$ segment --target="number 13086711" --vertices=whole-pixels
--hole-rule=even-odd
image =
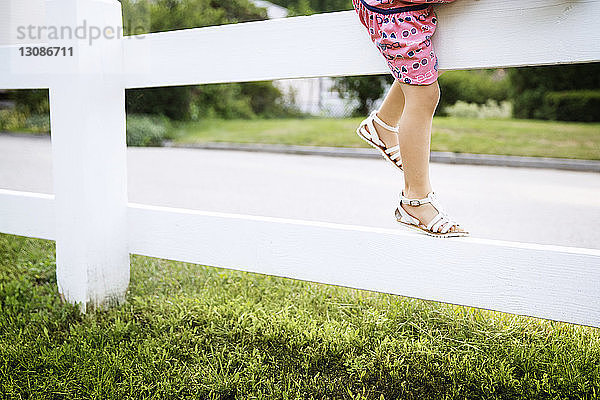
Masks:
[[[51,57],[64,56],[73,57],[73,47],[20,47],[19,50],[21,56],[28,57],[40,57],[38,56],[47,57]]]

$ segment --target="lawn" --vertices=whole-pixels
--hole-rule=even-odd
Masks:
[[[510,119],[482,119],[443,117],[436,117],[433,124],[432,151],[448,151],[452,152],[569,158],[600,160],[600,123],[574,123]],[[253,120],[209,120],[176,125],[172,133],[177,143],[220,142],[259,143],[273,143],[295,145],[335,146],[354,147],[369,147],[354,132],[361,119],[314,119]]]
[[[0,234],[0,399],[139,399],[143,398],[170,399],[313,399],[593,399],[600,395],[600,330],[596,329],[352,289],[138,256],[131,256],[132,278],[125,306],[82,316],[73,306],[61,304],[56,290],[54,242]]]

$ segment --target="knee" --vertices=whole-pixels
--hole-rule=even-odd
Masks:
[[[414,106],[424,112],[434,114],[440,99],[440,89],[437,81],[432,84],[420,86],[412,86],[406,91],[411,94],[407,98],[407,103],[410,102]]]
[[[432,84],[424,87],[428,88],[424,92],[423,102],[424,102],[423,106],[428,108],[431,111],[432,115],[435,111],[439,102],[441,93],[440,94],[440,89],[437,81]]]

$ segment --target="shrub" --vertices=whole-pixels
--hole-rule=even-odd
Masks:
[[[147,114],[164,115],[175,120],[184,120],[189,119],[190,115],[191,93],[192,88],[189,86],[182,86],[180,87],[163,87],[155,88],[133,89],[126,91],[126,108],[128,113],[135,114]]]
[[[290,12],[291,15],[306,15],[315,12],[327,12],[347,10],[352,10],[352,0],[326,0],[328,1],[320,0],[273,0],[271,2],[287,8]]]
[[[263,113],[271,115],[277,112],[278,105],[274,103],[281,95],[269,81],[254,85],[234,83],[226,85],[214,85],[167,87],[127,90],[127,112],[134,114],[160,114],[175,120],[184,120],[215,117],[228,118],[251,118]],[[125,27],[127,33],[140,33],[138,27],[144,32],[157,32],[249,21],[263,20],[267,18],[266,10],[256,6],[248,0],[233,0],[222,2],[203,0],[122,0],[124,19],[130,23]],[[260,93],[255,97],[250,98],[245,89]]]
[[[564,121],[600,122],[600,90],[581,90],[575,91],[549,92],[544,95],[544,107],[545,115],[548,119]]]
[[[455,104],[459,101],[478,104],[486,104],[489,100],[493,100],[499,103],[509,98],[509,81],[499,73],[492,70],[479,70],[477,71],[450,71],[441,75],[438,80],[441,91],[441,97],[438,109],[439,114],[446,114],[446,108]]]
[[[393,83],[393,77],[389,74],[381,74],[383,75],[363,76],[352,76],[335,78],[333,90],[337,91],[342,99],[355,100],[358,102],[358,106],[353,110],[352,115],[357,116],[362,116],[367,115],[371,111],[378,99],[385,95],[387,87]]]
[[[580,90],[600,90],[600,63],[591,63],[587,64],[561,65],[513,68],[508,71],[511,85],[510,96],[513,103],[513,117],[520,118],[552,119],[553,115],[548,102],[545,95],[550,92],[562,92]]]
[[[127,126],[126,130],[127,144],[129,146],[162,146],[163,141],[168,138],[169,119],[162,117],[143,115],[127,115]]]
[[[459,101],[452,106],[446,107],[445,111],[448,116],[457,117],[472,118],[487,119],[485,118],[504,119],[511,118],[512,108],[510,101],[504,101],[500,103],[490,99],[484,104],[468,103],[463,101]]]
[[[208,118],[221,118],[228,119],[241,118],[243,119],[254,118],[256,115],[252,108],[251,102],[249,97],[243,94],[240,84],[234,83],[228,84],[211,84],[198,86],[194,87],[192,92],[193,98],[191,110],[192,120]]]
[[[35,114],[31,115],[26,118],[25,127],[29,130],[33,132],[50,132],[50,116],[48,112],[44,114]]]
[[[0,110],[0,130],[5,131],[13,131],[24,130],[26,124],[27,118],[27,113],[16,109],[10,110]]]
[[[286,96],[272,81],[260,81],[258,82],[251,82],[241,83],[241,93],[248,97],[250,106],[255,114],[263,118],[278,118],[293,117],[295,118],[304,116],[304,114],[298,110],[293,100],[290,96]]]
[[[10,91],[9,97],[14,101],[17,108],[27,114],[31,113],[36,114],[44,114],[49,113],[49,93],[48,89],[29,89],[27,90],[14,90]]]

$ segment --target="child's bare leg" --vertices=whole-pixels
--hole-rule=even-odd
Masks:
[[[405,97],[404,111],[399,123],[399,142],[403,164],[405,179],[404,195],[409,198],[416,199],[424,198],[432,190],[430,182],[429,165],[431,134],[433,115],[438,104],[440,92],[437,81],[433,84],[420,86],[416,85],[400,84]],[[417,218],[426,225],[437,215],[438,211],[429,203],[415,207],[403,203],[402,207],[410,214]],[[455,225],[449,231],[457,231]]]
[[[404,94],[398,82],[394,81],[377,114],[380,119],[390,126],[397,126],[403,113],[405,99],[404,98]],[[387,147],[385,148],[390,148],[398,144],[398,139],[397,134],[384,128],[378,124],[374,124],[377,133]]]

